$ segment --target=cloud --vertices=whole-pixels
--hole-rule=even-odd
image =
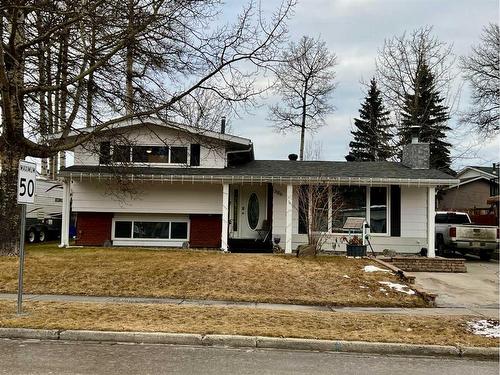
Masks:
[[[434,33],[440,40],[452,44],[456,55],[468,54],[472,44],[477,43],[483,26],[496,21],[498,13],[498,2],[494,0],[471,1],[467,0],[334,0],[304,0],[299,3],[289,24],[291,39],[297,39],[302,35],[319,36],[326,41],[329,48],[336,53],[339,63],[336,70],[338,86],[332,99],[337,111],[327,118],[327,125],[318,131],[316,135],[306,134],[308,139],[314,136],[323,142],[323,158],[331,160],[342,160],[348,149],[352,119],[357,116],[359,107],[365,94],[365,90],[360,83],[361,80],[368,81],[374,73],[374,63],[377,52],[383,45],[385,39],[422,26],[430,25],[434,26]],[[237,133],[254,139],[256,158],[284,158],[291,152],[298,149],[298,134],[293,132],[287,135],[277,135],[272,131],[271,124],[266,118],[268,109],[264,106],[254,111],[254,114],[235,121],[233,129]],[[475,146],[468,154],[470,158],[456,159],[453,164],[457,167],[464,162],[488,163],[492,160],[498,159],[499,137],[495,137],[484,147]],[[463,137],[453,136],[454,146],[453,154],[458,154],[468,147]],[[468,89],[461,92],[461,109],[466,108],[469,104]],[[270,7],[274,1],[278,5],[278,0],[266,1],[266,7]],[[450,123],[457,122],[455,117]]]

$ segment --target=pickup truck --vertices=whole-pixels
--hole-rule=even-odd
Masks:
[[[448,212],[438,211],[435,216],[436,244],[437,253],[441,255],[450,252],[459,252],[464,255],[467,253],[479,255],[480,259],[485,260],[491,259],[492,254],[498,246],[499,230],[498,226],[473,225],[468,213],[458,212]]]

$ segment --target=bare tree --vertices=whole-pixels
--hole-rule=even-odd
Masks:
[[[283,61],[275,70],[276,80],[275,92],[281,97],[283,104],[276,104],[270,108],[270,119],[275,123],[278,130],[286,132],[291,129],[300,129],[300,146],[299,159],[303,161],[305,130],[314,130],[325,124],[325,116],[333,111],[333,107],[329,101],[335,87],[334,79],[335,75],[334,68],[336,64],[336,56],[327,49],[326,42],[306,36],[302,36],[298,43],[291,42],[282,57]]]
[[[317,255],[321,250],[323,246],[329,239],[329,233],[331,230],[331,224],[337,220],[343,206],[342,196],[334,187],[320,184],[298,185],[298,202],[299,224],[299,232],[306,232],[308,237],[308,244],[300,247],[297,251],[297,256],[304,255]]]
[[[432,27],[427,26],[414,30],[411,34],[404,33],[386,40],[376,59],[376,75],[377,81],[389,107],[396,117],[396,123],[400,122],[400,115],[408,95],[418,95],[419,81],[419,72],[424,64],[433,75],[437,91],[444,93],[444,97],[450,97],[451,83],[454,77],[452,68],[454,63],[451,45],[441,41],[432,34]]]
[[[481,133],[488,135],[498,134],[500,130],[500,73],[499,69],[500,61],[500,33],[498,24],[491,23],[483,29],[480,44],[472,47],[471,55],[460,58],[461,66],[470,85],[472,90],[472,106],[467,112],[463,114],[461,121],[467,123],[473,124]]]
[[[234,106],[243,105],[263,91],[253,83],[269,62],[277,59],[280,44],[286,33],[286,24],[295,0],[285,0],[267,19],[253,2],[246,6],[233,24],[221,25],[216,17],[219,4],[216,0],[129,0],[125,6],[122,0],[66,0],[52,1],[4,0],[0,6],[0,87],[1,109],[0,142],[0,254],[17,253],[19,212],[15,197],[18,162],[28,156],[42,158],[57,157],[58,153],[98,138],[100,133],[115,123],[155,115],[163,119],[181,115],[175,108],[182,100],[196,100],[200,92],[210,92],[223,101]],[[66,138],[71,131],[79,135],[69,143]],[[50,133],[57,133],[57,138],[50,137]]]

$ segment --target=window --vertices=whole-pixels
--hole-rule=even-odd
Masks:
[[[387,187],[372,187],[370,190],[370,233],[387,233]]]
[[[131,236],[132,222],[128,221],[116,221],[115,224],[115,228],[114,237],[117,238],[130,238]]]
[[[158,163],[168,163],[168,154],[169,148],[166,146],[132,146],[132,161],[135,162]]]
[[[171,237],[169,238],[176,239],[187,239],[187,226],[188,228],[187,222],[172,222],[171,225]]]
[[[249,227],[254,231],[257,227],[259,220],[259,201],[257,195],[254,193],[252,193],[249,198],[247,210],[247,214]]]
[[[130,146],[116,145],[114,145],[113,150],[113,162],[130,162]]]
[[[340,233],[344,232],[343,226],[348,217],[366,217],[366,187],[353,187],[341,186],[341,187],[332,187],[332,229],[333,233]]]
[[[113,147],[112,162],[129,162],[131,161],[135,163],[164,163],[187,164],[188,156],[188,152],[187,147],[150,146],[144,145],[136,146],[114,145]],[[192,165],[199,165],[199,144],[191,146],[198,146],[198,151],[196,151],[196,147],[194,147],[193,156],[194,157]],[[101,152],[106,152],[106,146],[101,144]],[[100,163],[102,164],[106,159],[101,156]]]
[[[438,224],[444,224],[448,223],[447,214],[445,213],[443,214],[436,214],[435,219],[435,223]]]
[[[165,239],[188,240],[188,221],[146,221],[142,220],[138,221],[131,220],[127,221],[121,220],[114,221],[114,238],[119,239]]]
[[[312,186],[309,191],[311,202],[314,207],[313,215],[311,224],[313,231],[324,232],[328,232],[328,212],[329,208],[328,199],[328,186]]]
[[[134,227],[133,238],[148,238],[169,239],[169,232],[170,222],[134,222]]]
[[[298,192],[298,209],[299,213],[298,222],[298,234],[307,234],[309,222],[311,224],[313,231],[337,233],[344,233],[348,231],[343,228],[348,217],[355,217],[370,218],[370,232],[374,234],[388,234],[389,216],[389,211],[388,192],[388,187],[342,186],[337,187],[315,186],[308,186],[304,185],[299,187]],[[367,208],[367,195],[370,195],[370,204]],[[362,228],[358,230],[361,232]]]
[[[171,152],[170,163],[187,163],[187,147],[171,147]]]

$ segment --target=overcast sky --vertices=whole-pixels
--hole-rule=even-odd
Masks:
[[[348,151],[348,144],[351,139],[350,132],[354,117],[358,116],[358,110],[365,93],[360,81],[368,81],[374,72],[375,58],[385,39],[427,25],[433,26],[434,35],[442,41],[453,44],[454,53],[458,56],[469,54],[471,45],[478,42],[483,26],[498,19],[499,11],[497,0],[300,0],[289,23],[290,39],[297,40],[303,35],[320,36],[338,57],[337,76],[337,88],[332,99],[336,111],[327,118],[327,124],[316,133],[306,135],[306,145],[313,139],[321,144],[323,160],[343,160]],[[266,100],[262,107],[231,121],[232,133],[253,139],[256,159],[285,159],[289,153],[298,153],[299,143],[299,133],[280,135],[274,132],[267,117]],[[454,129],[449,139],[454,145],[452,152],[455,168],[473,164],[486,165],[499,160],[499,137],[489,140],[470,137],[465,129]],[[469,91],[465,87],[461,92],[459,109],[464,109],[468,104]],[[275,0],[265,0],[265,7],[270,7]],[[230,2],[232,8],[237,2]]]

